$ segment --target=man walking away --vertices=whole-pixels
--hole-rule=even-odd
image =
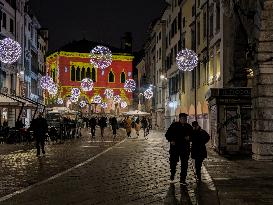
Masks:
[[[201,181],[201,171],[202,163],[205,158],[207,158],[207,153],[206,146],[205,144],[209,141],[210,137],[208,133],[200,127],[197,121],[193,121],[195,122],[192,122],[193,130],[192,141],[191,154],[191,158],[195,160],[195,170],[198,182],[199,181]]]
[[[95,118],[93,115],[89,121],[89,125],[91,128],[91,133],[93,140],[95,138],[95,134],[97,122],[96,118]]]
[[[98,123],[100,127],[101,131],[101,138],[103,141],[104,137],[104,130],[106,126],[107,128],[107,121],[106,117],[102,116],[99,120],[99,123]]]
[[[37,156],[40,156],[40,149],[41,149],[43,154],[45,154],[45,148],[44,150],[46,134],[48,131],[48,125],[47,120],[43,117],[43,113],[39,113],[39,114],[38,118],[34,119],[31,126],[33,131],[35,140],[36,140]]]
[[[144,137],[146,140],[146,137],[149,133],[148,125],[148,121],[147,120],[144,116],[141,121],[142,126],[144,131]]]
[[[118,125],[116,117],[112,117],[110,121],[113,133],[113,141],[116,137]]]
[[[188,162],[190,153],[190,141],[192,134],[193,130],[191,125],[187,123],[187,114],[183,113],[179,113],[179,122],[175,122],[171,124],[171,125],[168,129],[165,136],[166,138],[170,143],[170,151],[169,149],[170,156],[169,161],[170,159],[170,167],[171,175],[170,179],[172,184],[175,177],[176,170],[176,166],[180,157],[181,165],[180,182],[182,185],[186,185],[186,179],[188,166]]]

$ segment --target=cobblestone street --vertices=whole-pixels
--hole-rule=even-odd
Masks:
[[[58,145],[48,146],[46,157],[36,158],[34,150],[2,156],[1,160],[6,171],[2,171],[5,177],[1,179],[3,185],[1,193],[2,196],[21,189],[21,193],[10,195],[1,199],[1,204],[93,204],[198,204],[206,203],[204,200],[210,200],[212,204],[217,201],[213,189],[210,179],[203,170],[204,182],[197,191],[196,183],[192,166],[189,166],[189,171],[187,179],[188,186],[184,187],[180,187],[179,183],[171,184],[169,182],[168,145],[162,133],[156,132],[152,132],[147,141],[142,137],[121,141],[122,137],[118,138],[120,142],[115,145],[109,142],[91,142],[87,140],[81,140],[54,147]]]

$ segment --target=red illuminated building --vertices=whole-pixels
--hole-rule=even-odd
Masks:
[[[108,105],[108,107],[105,112],[110,112],[119,109],[119,105],[113,103],[112,99],[108,100],[104,95],[105,88],[110,88],[114,90],[114,95],[120,95],[123,101],[127,102],[128,106],[132,104],[132,94],[124,90],[124,84],[126,80],[133,77],[132,65],[133,57],[131,54],[121,53],[115,48],[109,47],[113,55],[111,66],[105,69],[103,76],[101,69],[93,67],[90,62],[89,51],[98,44],[89,41],[83,40],[71,44],[62,48],[58,51],[48,56],[46,62],[48,75],[50,75],[59,88],[58,95],[51,99],[51,103],[55,103],[57,98],[63,98],[65,107],[71,94],[71,89],[76,87],[80,89],[81,80],[85,78],[89,78],[93,80],[94,84],[93,90],[89,92],[85,92],[81,91],[81,95],[78,101],[85,100],[87,103],[92,104],[92,99],[94,95],[100,95]],[[100,111],[100,106],[97,106],[96,111]]]

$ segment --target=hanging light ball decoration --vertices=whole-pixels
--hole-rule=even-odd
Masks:
[[[176,62],[179,70],[186,71],[192,71],[198,64],[198,58],[197,54],[193,51],[189,49],[184,49],[179,52],[178,53],[176,57]]]
[[[120,103],[121,101],[121,97],[119,95],[115,95],[117,96],[114,96],[113,102],[116,103]]]
[[[47,89],[53,84],[54,84],[53,80],[50,76],[46,75],[46,76],[41,77],[40,81],[40,85],[42,89]]]
[[[6,38],[0,41],[0,61],[4,63],[11,64],[17,61],[21,55],[21,49],[22,51],[20,44],[16,41],[15,41],[10,38]]]
[[[62,98],[58,98],[57,100],[57,104],[63,104],[63,99]]]
[[[103,102],[100,104],[101,108],[106,109],[108,106],[106,102]]]
[[[81,82],[81,87],[83,91],[92,91],[94,85],[93,80],[92,80],[88,78],[84,78]]]
[[[102,99],[100,95],[95,95],[93,98],[93,102],[99,104],[102,102]]]
[[[135,91],[136,87],[136,83],[133,79],[129,79],[125,81],[124,88],[127,92],[131,92]]]
[[[72,88],[71,93],[72,98],[73,97],[77,97],[77,99],[80,95],[80,93],[81,93],[79,88]]]
[[[120,105],[122,109],[123,108],[126,108],[128,104],[126,103],[128,102],[122,101]]]
[[[153,92],[151,88],[149,88],[145,91],[144,92],[144,97],[147,99],[151,99],[153,96]]]
[[[90,63],[96,68],[100,68],[102,70],[102,74],[104,73],[104,69],[108,67],[112,64],[112,53],[109,48],[108,48],[104,46],[97,46],[93,48],[90,53]]]
[[[105,95],[107,99],[109,99],[113,98],[114,94],[114,93],[113,89],[111,89],[107,88],[106,90],[105,88],[104,95]]]
[[[79,106],[82,108],[86,106],[87,105],[86,101],[80,101]]]
[[[71,95],[70,100],[71,102],[76,103],[78,101],[78,97],[72,96]]]
[[[55,96],[56,95],[58,91],[58,88],[54,83],[50,85],[47,90],[48,90],[49,94]]]

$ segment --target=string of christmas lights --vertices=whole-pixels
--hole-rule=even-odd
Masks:
[[[127,106],[127,102],[123,101],[120,103],[121,108],[126,108]]]
[[[186,71],[192,71],[198,64],[198,58],[197,54],[193,51],[189,49],[184,49],[179,52],[178,53],[176,57],[176,62],[179,70]]]
[[[144,91],[144,97],[147,99],[151,99],[153,96],[153,92],[151,88],[148,88],[148,89]]]
[[[106,109],[108,105],[107,104],[106,102],[103,102],[99,105],[104,109]]]
[[[86,106],[87,105],[86,101],[81,101],[79,104],[80,107],[82,108]]]
[[[94,67],[99,68],[102,70],[102,74],[104,73],[104,69],[108,67],[112,64],[112,53],[109,48],[108,48],[104,46],[97,46],[91,50],[90,55],[90,62]]]
[[[58,98],[57,100],[57,104],[63,104],[63,99],[62,98]]]
[[[83,91],[92,91],[94,85],[93,80],[92,80],[88,78],[84,78],[81,83],[81,87]]]
[[[136,88],[136,83],[133,79],[129,79],[125,81],[124,88],[127,92],[133,92]]]
[[[116,103],[120,103],[121,101],[121,97],[119,95],[115,95],[117,96],[114,96],[113,102]]]
[[[15,41],[10,38],[6,38],[0,41],[0,61],[4,63],[11,64],[17,61],[21,55],[21,48],[20,44],[16,41]]]
[[[71,102],[76,103],[78,101],[78,97],[72,96],[71,95],[70,100]]]
[[[53,79],[49,76],[46,75],[46,76],[41,77],[40,81],[40,85],[42,89],[48,89],[53,83],[54,85]]]
[[[93,98],[93,102],[99,104],[102,102],[102,99],[100,95],[95,95]]]
[[[74,97],[79,97],[81,92],[80,93],[80,89],[78,88],[72,88],[71,92],[71,96]]]
[[[58,88],[54,83],[52,84],[47,88],[49,89],[47,89],[49,94],[55,96],[58,92]]]

